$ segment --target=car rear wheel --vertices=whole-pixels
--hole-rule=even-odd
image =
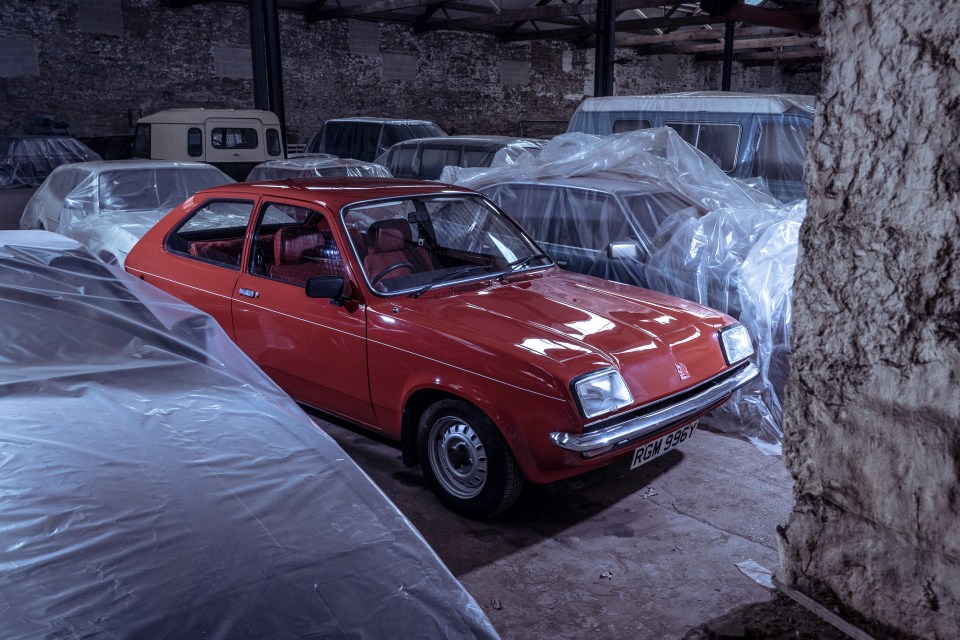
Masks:
[[[430,406],[421,417],[418,433],[418,446],[421,464],[427,481],[442,503],[453,511],[472,518],[487,518],[502,512],[514,503],[522,490],[524,477],[509,446],[492,421],[479,409],[463,401],[450,399],[438,402]]]

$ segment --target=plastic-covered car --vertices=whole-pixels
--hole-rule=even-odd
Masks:
[[[726,315],[673,297],[559,269],[515,222],[479,193],[443,184],[400,180],[346,179],[294,180],[272,183],[242,183],[201,191],[149,231],[128,255],[126,270],[211,313],[246,353],[297,400],[343,417],[400,442],[406,464],[420,464],[430,486],[445,505],[470,517],[488,517],[510,507],[527,480],[545,484],[617,462],[634,468],[677,446],[693,435],[697,418],[718,406],[756,375],[749,334]]]
[[[326,120],[318,131],[313,134],[305,148],[305,153],[327,153],[340,157],[372,162],[394,144],[408,139],[443,136],[447,135],[439,126],[428,120],[352,117]]]
[[[684,209],[697,213],[690,203],[654,182],[617,178],[572,177],[568,178],[542,178],[524,181],[498,183],[484,187],[479,190],[506,211],[530,233],[560,267],[577,272],[638,286],[647,286],[643,265],[650,250],[652,240],[660,224],[672,214]]]
[[[39,187],[51,172],[60,165],[70,163],[101,160],[99,155],[81,142],[71,137],[62,136],[19,135],[0,137],[0,189]]]
[[[109,638],[496,638],[496,633],[480,609],[409,522],[330,437],[244,355],[209,316],[93,257],[72,240],[44,231],[0,231],[0,444],[0,480],[4,493],[0,519],[3,577],[0,625],[6,638],[100,637]]]
[[[390,171],[382,165],[348,158],[339,158],[330,154],[304,154],[286,159],[267,161],[255,166],[246,179],[247,182],[293,178],[326,177],[364,177],[387,178],[393,177]]]
[[[165,214],[199,190],[234,181],[215,167],[206,163],[153,160],[125,160],[79,163],[58,167],[29,200],[20,221],[21,229],[43,229],[56,232],[78,240],[93,253],[106,262],[121,265],[129,251],[140,237]]]
[[[814,96],[786,94],[760,94],[725,92],[688,92],[653,95],[601,97],[589,98],[580,105],[571,120],[567,131],[603,135],[667,126],[677,131],[682,138],[708,156],[726,173],[732,177],[745,180],[759,178],[779,200],[786,202],[804,199],[803,178],[805,144],[813,124]]]
[[[710,417],[710,425],[747,436],[763,450],[776,452],[782,439],[782,398],[788,367],[790,306],[797,233],[805,204],[786,207],[773,197],[730,178],[719,167],[667,126],[598,138],[579,133],[557,136],[537,155],[514,166],[492,167],[486,170],[445,168],[444,178],[486,192],[519,221],[559,260],[576,270],[650,288],[716,308],[740,320],[753,334],[760,376]],[[646,225],[642,237],[622,214],[624,208],[614,197],[608,183],[627,193],[632,189],[672,194],[697,206],[667,215],[652,215],[650,206],[641,207]]]
[[[523,153],[536,153],[543,147],[543,141],[503,136],[450,136],[406,140],[393,145],[377,159],[378,163],[387,167],[396,178],[438,180],[445,166],[470,167],[488,167],[495,162],[499,165],[509,164]]]

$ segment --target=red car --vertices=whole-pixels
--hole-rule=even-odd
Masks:
[[[726,315],[684,300],[559,269],[517,224],[479,193],[440,184],[397,180],[317,179],[234,184],[203,190],[174,210],[142,238],[126,259],[126,270],[211,314],[259,366],[297,400],[399,440],[406,464],[420,463],[431,487],[449,508],[472,517],[489,517],[509,507],[526,481],[548,483],[619,461],[635,467],[671,449],[693,435],[697,420],[758,374],[749,357],[754,350],[746,330]]]

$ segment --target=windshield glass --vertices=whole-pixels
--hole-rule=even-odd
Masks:
[[[231,182],[231,180],[215,167],[187,168],[167,168],[161,169],[147,168],[107,171],[100,174],[98,182],[99,208],[102,213],[126,211],[169,210],[178,205],[198,191],[211,187]]]
[[[513,271],[541,268],[553,264],[517,225],[481,196],[464,194],[403,198],[355,205],[344,209],[343,220],[367,281],[376,292],[388,294],[417,292],[430,285],[445,286],[466,280],[507,274]]]

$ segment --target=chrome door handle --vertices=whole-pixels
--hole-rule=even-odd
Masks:
[[[252,298],[258,298],[260,294],[256,291],[251,289],[245,288],[239,288],[239,295]]]

